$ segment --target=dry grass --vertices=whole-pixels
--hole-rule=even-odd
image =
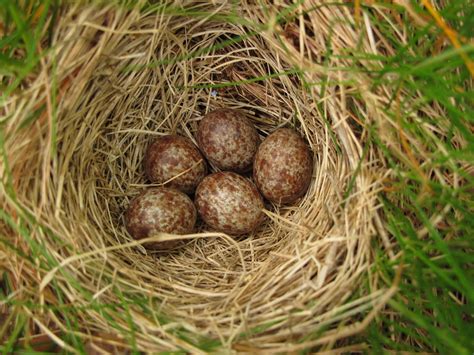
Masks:
[[[365,21],[365,36],[351,23],[352,15],[346,7],[321,7],[308,16],[298,15],[286,24],[273,13],[266,13],[261,6],[245,3],[238,9],[239,19],[261,26],[258,34],[250,35],[250,26],[207,16],[185,16],[90,6],[66,7],[57,22],[52,51],[45,52],[41,73],[7,103],[6,144],[16,200],[3,193],[5,209],[13,215],[34,216],[30,236],[46,253],[28,262],[18,262],[18,256],[7,248],[2,257],[19,293],[41,305],[68,304],[80,309],[80,325],[76,333],[85,340],[96,334],[116,334],[130,326],[126,319],[133,320],[135,348],[151,351],[180,348],[193,352],[201,351],[175,334],[175,329],[219,340],[226,347],[242,351],[269,350],[296,350],[318,345],[328,346],[363,329],[397,288],[378,289],[376,280],[369,286],[360,284],[375,259],[370,249],[377,227],[384,237],[377,196],[387,172],[377,152],[363,143],[366,133],[356,121],[383,117],[380,95],[369,90],[363,74],[345,71],[344,52],[361,45],[367,53],[375,49],[369,22]],[[250,237],[236,240],[206,230],[203,224],[182,250],[173,254],[154,256],[127,235],[123,225],[123,213],[131,198],[147,185],[142,166],[144,151],[152,136],[177,133],[193,139],[199,119],[207,111],[220,107],[238,108],[247,112],[263,137],[280,126],[294,127],[307,139],[315,155],[314,177],[307,195],[295,206],[267,206],[268,221]],[[73,351],[75,347],[54,334],[71,332],[63,318],[41,306],[30,314],[39,328],[63,348]],[[218,2],[214,5],[196,4],[192,9],[220,14],[232,11],[232,5]],[[10,242],[27,253],[30,247],[6,226],[1,229],[12,236]],[[46,105],[45,112],[26,129],[19,128],[39,106]],[[342,56],[328,58],[319,50],[331,36],[333,52]],[[92,303],[117,305],[121,311],[105,314]],[[366,296],[354,300],[354,290],[364,288]],[[305,10],[294,6],[288,17]],[[55,289],[60,289],[65,298],[59,302]],[[144,306],[133,302],[135,296],[146,301]],[[366,117],[355,117],[353,106]],[[243,35],[239,41],[228,40]]]

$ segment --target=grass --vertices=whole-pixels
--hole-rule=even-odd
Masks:
[[[407,29],[407,45],[397,47],[396,55],[386,62],[381,72],[373,74],[378,78],[374,83],[387,83],[385,77],[391,73],[397,74],[398,78],[392,85],[405,91],[405,101],[387,108],[387,113],[398,122],[400,129],[399,137],[403,142],[404,136],[421,144],[415,147],[406,143],[401,151],[395,151],[375,137],[376,143],[383,149],[397,178],[390,182],[383,196],[384,212],[391,234],[396,238],[399,258],[391,261],[381,253],[377,268],[383,279],[392,281],[396,267],[403,266],[403,278],[399,293],[390,301],[384,317],[379,317],[368,329],[366,338],[375,349],[389,348],[402,351],[435,351],[443,353],[469,354],[474,350],[472,319],[474,313],[473,274],[474,257],[472,253],[474,245],[472,237],[474,231],[472,194],[473,176],[467,172],[467,168],[472,167],[474,143],[472,132],[473,113],[472,77],[458,51],[449,46],[441,50],[435,50],[437,41],[444,36],[442,32],[431,20],[426,27],[418,28],[411,25],[409,16],[404,25]],[[415,123],[409,115],[425,104],[439,106],[446,115],[444,120],[435,119],[425,114]],[[463,24],[463,17],[453,9],[464,7],[462,1],[452,1],[440,13],[447,23]],[[446,135],[440,135],[421,126],[444,126]],[[462,49],[472,62],[473,45],[464,45]],[[463,147],[455,146],[452,138],[456,135],[461,136],[464,142]],[[451,180],[456,174],[463,183],[458,185]],[[462,26],[453,30],[466,34]],[[431,218],[436,216],[441,216],[435,224]],[[469,21],[468,11],[464,20]]]
[[[385,114],[392,119],[394,134],[401,144],[392,144],[379,135],[379,122],[361,122],[369,133],[364,143],[378,147],[393,173],[380,196],[385,220],[394,248],[392,258],[378,243],[374,244],[376,262],[371,271],[381,283],[390,286],[398,269],[403,268],[398,292],[365,331],[349,340],[354,344],[365,343],[375,354],[387,350],[416,352],[420,351],[463,354],[472,354],[474,327],[474,252],[474,205],[473,201],[474,181],[472,166],[474,159],[474,139],[472,133],[474,117],[474,96],[472,92],[472,77],[466,61],[473,61],[474,46],[461,38],[472,38],[473,11],[467,0],[452,0],[436,11],[462,45],[458,49],[449,43],[444,30],[426,8],[412,2],[413,11],[424,20],[418,25],[406,7],[383,4],[392,10],[391,21],[399,21],[397,26],[405,32],[405,40],[401,43],[392,28],[380,14],[362,1],[356,3],[394,50],[384,56],[353,52],[338,56],[354,63],[345,70],[368,73],[374,91],[385,85],[390,86],[395,94],[385,107]],[[41,60],[53,35],[54,19],[57,14],[57,3],[53,1],[17,1],[0,0],[0,21],[2,36],[0,40],[0,113],[5,100],[21,89],[27,78],[40,72]],[[5,353],[25,349],[25,345],[18,339],[27,337],[35,328],[25,309],[39,307],[24,300],[19,301],[9,295],[17,289],[8,270],[0,270],[0,319],[8,320],[0,329],[0,350]],[[56,267],[55,261],[44,248],[28,237],[32,230],[40,227],[26,210],[21,216],[10,216],[1,209],[0,220],[29,243],[33,254],[29,256],[1,236],[1,247],[13,251],[21,261],[32,266],[39,261],[45,270]],[[83,307],[98,307],[113,328],[119,329],[132,346],[136,348],[136,332],[129,306],[134,303],[150,311],[149,299],[125,295],[117,288],[122,304],[108,305],[91,303]],[[65,324],[64,340],[80,351],[82,340],[77,334],[81,327],[80,308],[66,303],[59,287],[52,296],[58,304]],[[194,339],[183,329],[175,329],[175,336],[201,351],[211,351],[221,346],[220,342],[212,339]],[[14,201],[6,155],[2,143],[3,183],[5,193]],[[206,17],[205,13],[168,8],[175,15]],[[123,329],[109,316],[109,312],[120,313],[130,328]],[[71,277],[72,286],[92,302],[92,294]],[[363,59],[383,64],[373,65],[370,71],[358,64]],[[431,116],[425,107],[436,107],[436,112],[443,112],[445,117]],[[243,22],[240,18],[230,15],[221,17],[228,21]],[[2,114],[0,138],[8,117]],[[262,332],[273,325],[269,324],[249,332]],[[335,56],[328,43],[326,56]],[[59,312],[46,303],[45,311]],[[32,113],[32,123],[40,115],[40,111]],[[277,18],[289,20],[287,13],[281,13]],[[259,76],[247,82],[254,82],[267,79]],[[44,234],[53,238],[52,231],[44,230]],[[58,83],[51,82],[54,94]],[[141,11],[153,11],[152,5]],[[289,73],[275,73],[268,76],[285,75]],[[170,321],[162,319],[158,323],[165,324]],[[56,134],[52,134],[54,148]],[[53,105],[58,97],[53,95]]]

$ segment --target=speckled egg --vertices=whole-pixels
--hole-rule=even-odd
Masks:
[[[144,162],[147,178],[153,183],[164,183],[170,181],[165,185],[170,187],[175,188],[186,193],[192,193],[207,173],[207,165],[202,155],[196,146],[188,138],[176,135],[168,135],[156,139],[147,149]]]
[[[211,227],[216,230],[232,235],[240,235],[248,233],[255,229],[264,220],[264,215],[263,210],[264,206],[262,198],[254,185],[247,179],[233,172],[219,172],[206,176],[196,190],[195,202],[198,212],[204,221]]]
[[[260,141],[257,131],[245,114],[237,110],[227,109],[219,109],[206,114],[201,121],[198,128],[197,137],[198,144],[201,150],[209,161],[215,166],[221,170],[235,171],[241,173],[251,170],[252,163]]]
[[[311,181],[313,165],[312,153],[304,141],[293,129],[281,128],[268,136],[262,143],[259,148],[255,157],[253,172],[254,180],[258,188],[265,198],[277,204],[285,204],[293,202],[303,195],[307,190]]]
[[[128,209],[125,214],[126,229],[133,238],[137,239],[141,239],[149,237],[156,233],[160,232],[174,234],[188,234],[193,232],[197,217],[196,209],[191,199],[185,194],[175,189],[159,187],[146,190],[132,201]],[[163,250],[174,248],[180,244],[180,240],[174,241],[175,240],[145,244],[145,246],[150,248]]]

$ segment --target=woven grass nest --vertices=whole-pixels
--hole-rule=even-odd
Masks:
[[[99,346],[107,337],[114,346],[145,351],[182,350],[194,353],[208,345],[210,350],[223,349],[242,351],[288,351],[334,347],[363,329],[394,290],[378,289],[366,281],[374,260],[371,244],[384,242],[373,235],[385,235],[376,197],[386,172],[373,147],[364,145],[358,116],[368,120],[381,112],[377,94],[371,91],[362,72],[345,72],[344,53],[355,47],[371,49],[372,33],[359,35],[349,8],[342,6],[318,6],[318,2],[308,1],[303,5],[257,5],[252,2],[190,2],[185,5],[176,4],[151,6],[147,10],[108,5],[72,5],[63,8],[56,21],[50,48],[42,60],[40,75],[30,78],[27,87],[5,106],[9,115],[6,142],[17,202],[6,199],[5,208],[33,216],[37,228],[32,228],[31,238],[46,251],[36,270],[22,270],[21,283],[39,305],[64,304],[75,307],[80,322],[74,330],[88,344]],[[124,212],[131,199],[148,185],[142,166],[145,149],[154,137],[172,133],[194,138],[200,118],[209,111],[221,107],[240,109],[248,114],[262,138],[280,127],[293,127],[306,139],[314,154],[314,174],[308,193],[293,206],[268,206],[266,222],[254,233],[240,239],[207,230],[201,223],[195,235],[181,237],[188,242],[178,253],[155,255],[129,236],[124,227]],[[36,325],[67,351],[75,348],[60,336],[70,329],[60,310],[43,312],[39,306]],[[328,40],[332,51],[340,56],[325,57]],[[45,108],[39,118],[31,115],[43,104]],[[60,288],[67,299],[59,300],[54,290]],[[159,235],[151,239],[166,239],[170,236]],[[17,248],[28,251],[25,242]],[[44,269],[43,262],[54,267]]]

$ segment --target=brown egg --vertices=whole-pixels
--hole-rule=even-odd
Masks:
[[[199,125],[197,136],[197,140],[200,148],[206,157],[213,165],[222,170],[228,170],[238,172],[245,172],[250,170],[260,141],[257,131],[245,114],[237,110],[225,109],[219,109],[209,113],[204,116]]]
[[[300,136],[293,129],[282,128],[269,135],[262,143],[259,148],[255,157],[253,172],[254,180],[258,188],[265,198],[277,204],[284,204],[293,202],[304,194],[307,190],[311,181],[313,165],[312,155],[309,148]]]
[[[197,216],[196,210],[192,201],[186,194],[174,189],[160,187],[146,190],[132,201],[125,215],[126,228],[130,235],[136,239],[141,239],[149,237],[156,233],[160,232],[174,234],[187,234],[193,232]],[[176,247],[180,244],[180,240],[174,241],[169,241],[150,243],[144,246],[155,249],[168,249]]]
[[[233,172],[219,172],[206,176],[197,188],[195,200],[198,212],[204,221],[211,227],[216,230],[233,235],[239,235],[251,232],[263,221],[264,217],[263,209],[264,207],[263,200],[255,186],[247,179]]]
[[[147,149],[144,162],[146,175],[152,183],[164,183],[171,179],[166,185],[170,187],[175,188],[186,193],[192,193],[207,173],[207,165],[202,155],[196,146],[188,138],[176,135],[168,135],[156,139]]]

